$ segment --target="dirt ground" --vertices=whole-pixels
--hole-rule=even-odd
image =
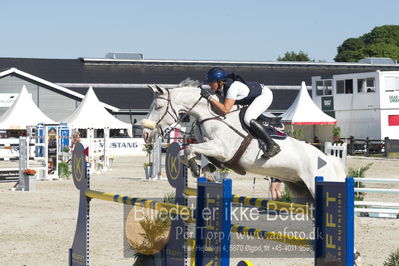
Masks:
[[[14,183],[0,183],[1,216],[0,239],[0,265],[67,265],[68,251],[72,243],[76,225],[78,201],[78,193],[71,180],[41,181],[37,183],[37,190],[33,192],[17,192],[9,190]],[[123,251],[124,244],[123,237],[123,205],[99,200],[93,200],[91,206],[91,214],[90,255],[91,265],[133,265],[133,258],[124,258]],[[91,175],[91,189],[146,198],[150,198],[155,196],[162,197],[168,192],[173,192],[167,181],[147,181],[144,177],[143,163],[147,161],[145,157],[126,157],[115,159],[113,170],[97,175]],[[399,219],[370,218],[356,217],[356,247],[361,252],[363,265],[381,265],[390,253],[399,247]],[[348,157],[348,167],[357,168],[373,162],[370,170],[366,173],[366,177],[377,178],[399,178],[399,160],[373,159],[357,157]],[[264,177],[250,174],[246,176],[239,176],[233,175],[233,193],[243,195],[262,197],[269,197],[268,187],[269,183]],[[313,258],[292,258],[288,252],[283,258],[246,258],[256,265],[313,265]],[[365,198],[381,201],[392,202],[399,202],[399,195],[389,194],[376,194],[372,196],[370,192]],[[241,258],[232,258],[231,265],[235,265]],[[387,188],[392,187],[399,188],[398,185],[382,185]],[[0,163],[0,167],[11,167]],[[254,187],[254,177],[256,182]]]

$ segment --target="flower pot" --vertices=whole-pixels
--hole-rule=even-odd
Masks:
[[[112,168],[114,159],[113,158],[109,158],[108,163],[109,163],[108,167],[111,168]]]
[[[145,175],[147,180],[152,179],[153,175],[153,167],[151,166],[146,166],[144,167],[145,173]]]
[[[62,160],[63,162],[67,162],[70,158],[70,153],[68,152],[62,152]]]
[[[36,175],[24,175],[24,190],[27,191],[35,191],[36,189],[36,182],[37,178]]]

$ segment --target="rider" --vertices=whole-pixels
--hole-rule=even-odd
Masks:
[[[271,90],[263,85],[258,87],[254,86],[248,86],[240,76],[233,74],[227,75],[223,68],[215,67],[208,70],[206,83],[208,83],[212,90],[221,94],[225,98],[223,102],[219,102],[217,98],[208,90],[202,89],[200,94],[209,101],[214,107],[224,115],[228,114],[234,105],[249,105],[245,114],[244,119],[245,124],[249,127],[260,140],[260,147],[263,152],[263,157],[270,158],[280,152],[280,148],[264,130],[262,125],[256,120],[271,104],[273,99],[273,95]]]

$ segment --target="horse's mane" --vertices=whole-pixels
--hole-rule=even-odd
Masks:
[[[201,83],[201,82],[197,80],[193,80],[189,77],[185,79],[178,84],[179,89],[181,87],[199,87]]]

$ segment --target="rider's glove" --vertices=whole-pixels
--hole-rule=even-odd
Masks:
[[[209,89],[201,89],[201,96],[208,100],[209,101],[214,98],[214,96]]]

